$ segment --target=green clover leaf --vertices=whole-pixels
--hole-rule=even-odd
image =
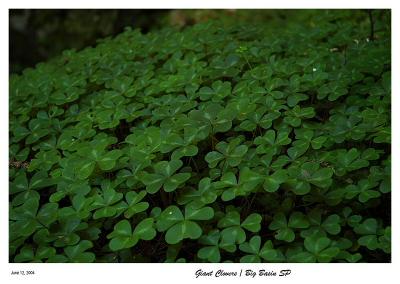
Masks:
[[[214,217],[214,210],[210,207],[202,207],[200,208],[192,204],[188,204],[185,208],[185,217],[182,213],[179,208],[175,206],[171,206],[165,209],[160,215],[157,220],[157,228],[160,232],[167,231],[165,238],[166,242],[170,244],[177,244],[182,240],[186,238],[194,239],[198,239],[202,233],[202,229],[197,223],[191,220],[208,220]]]
[[[330,262],[340,251],[341,250],[337,247],[332,246],[332,242],[329,238],[316,236],[314,237],[309,237],[305,238],[304,243],[304,245],[308,252],[312,254],[315,259],[319,262]]]
[[[246,234],[244,230],[245,229],[251,232],[257,232],[261,229],[261,225],[260,225],[262,218],[259,214],[255,213],[249,215],[242,223],[240,220],[240,214],[235,211],[231,211],[226,213],[226,214],[218,223],[218,227],[223,229],[221,232],[221,241],[222,243],[231,245],[235,244],[239,244],[243,243],[246,239]]]
[[[305,229],[309,227],[309,221],[303,213],[299,212],[293,212],[290,216],[288,221],[286,217],[283,213],[278,213],[274,216],[273,221],[269,224],[269,229],[277,231],[275,237],[276,239],[281,240],[288,242],[293,242],[295,238],[295,233],[293,229]]]
[[[210,168],[215,168],[222,160],[225,168],[230,167],[234,167],[240,164],[241,161],[249,148],[245,145],[237,145],[240,143],[240,139],[235,139],[227,143],[223,141],[218,143],[216,146],[217,151],[209,152],[205,157],[205,159],[208,163]]]
[[[161,161],[154,165],[154,174],[143,172],[139,178],[146,186],[146,191],[151,194],[157,193],[162,186],[165,192],[171,192],[177,189],[183,183],[190,178],[191,174],[189,173],[175,173],[184,163],[180,160],[172,160],[170,161]]]
[[[114,231],[106,236],[111,240],[109,246],[111,250],[116,251],[123,249],[129,248],[135,246],[139,240],[151,240],[156,236],[156,232],[154,228],[153,229],[154,219],[152,218],[146,218],[137,224],[133,232],[130,222],[127,220],[123,220],[117,223],[114,227]]]

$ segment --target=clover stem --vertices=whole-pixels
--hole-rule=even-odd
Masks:
[[[248,65],[251,70],[253,69],[246,56],[246,55],[243,54],[244,57]]]
[[[191,157],[190,156],[189,162],[192,161],[196,169],[196,172],[199,173],[199,170],[197,164],[193,158]]]
[[[162,243],[162,237],[160,234],[160,237],[159,237],[157,242],[155,246],[153,246],[152,254],[154,254],[157,250],[159,246],[160,243]]]
[[[160,192],[162,201],[164,207],[167,207],[169,203],[168,202],[168,197],[166,192],[163,190],[164,189],[160,190],[161,194]]]
[[[261,126],[260,128],[258,124],[256,129],[258,130],[260,136],[264,135],[263,134],[261,128]]]
[[[212,124],[211,125],[211,141],[212,151],[214,151],[214,128]]]
[[[253,196],[249,204],[246,209],[246,216],[248,213],[250,212],[248,212],[252,205],[258,192],[259,191],[256,191]]]

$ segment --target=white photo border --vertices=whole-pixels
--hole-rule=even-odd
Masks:
[[[58,1],[43,0],[39,1],[25,0],[0,0],[1,46],[1,86],[0,119],[2,135],[0,152],[1,196],[0,240],[1,264],[0,276],[3,283],[33,283],[37,281],[41,283],[142,283],[171,282],[178,283],[219,281],[217,283],[227,283],[241,281],[248,281],[252,283],[264,283],[268,281],[275,281],[281,283],[296,281],[300,283],[376,283],[389,280],[391,284],[396,279],[400,262],[399,247],[400,237],[398,224],[399,220],[399,206],[393,206],[399,203],[399,195],[396,189],[400,185],[399,180],[400,174],[399,145],[400,134],[398,136],[400,113],[392,112],[392,174],[392,227],[392,262],[385,264],[376,264],[372,263],[358,264],[243,264],[238,263],[228,264],[157,264],[153,263],[145,264],[136,263],[131,264],[17,264],[8,262],[8,124],[9,33],[8,28],[8,17],[9,9],[18,8],[46,8],[50,9],[61,8],[127,8],[131,9],[152,8],[171,8],[192,9],[199,8],[208,9],[225,8],[260,9],[317,8],[354,9],[369,8],[392,9],[392,52],[392,88],[392,110],[400,110],[399,101],[399,69],[400,65],[398,52],[400,48],[399,41],[399,27],[400,1],[381,0],[377,1],[367,0],[361,1],[357,0],[303,0],[281,0],[277,1],[255,0],[232,0],[228,1],[216,0],[166,0],[124,1],[119,0],[107,1],[80,0]],[[202,277],[196,278],[195,274],[198,269],[215,272],[220,269],[227,271],[244,271],[248,269],[255,271],[262,269],[269,271],[291,270],[291,275],[283,277]],[[35,271],[34,275],[16,276],[10,274],[14,271]]]

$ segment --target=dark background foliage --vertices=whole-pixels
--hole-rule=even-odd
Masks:
[[[40,61],[44,61],[54,56],[59,54],[66,49],[80,49],[87,46],[91,46],[95,44],[97,39],[115,35],[123,31],[125,26],[139,27],[145,32],[154,28],[160,27],[162,19],[168,14],[169,10],[128,10],[10,10],[10,72],[19,72],[24,68],[33,66]]]
[[[114,36],[122,32],[125,27],[139,28],[144,33],[167,26],[174,26],[183,27],[213,19],[218,19],[230,24],[236,21],[255,23],[264,23],[272,28],[284,26],[294,22],[306,22],[310,15],[318,13],[314,10],[183,10],[134,10],[130,9],[116,10],[37,10],[33,9],[19,10],[13,9],[9,14],[10,39],[9,43],[10,57],[10,73],[18,73],[28,67],[32,67],[37,63],[58,55],[65,49],[81,49],[88,46],[94,46],[99,38]],[[374,11],[374,17],[382,17],[387,16],[388,11]]]

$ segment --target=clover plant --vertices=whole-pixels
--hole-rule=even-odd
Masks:
[[[390,214],[391,168],[391,83],[390,18],[374,10],[375,23],[372,37],[368,14],[363,11],[319,11],[306,14],[303,21],[288,21],[288,26],[278,29],[267,24],[225,23],[209,21],[181,29],[166,28],[146,34],[128,28],[116,37],[103,39],[95,46],[78,51],[69,50],[49,61],[10,76],[9,173],[9,255],[12,262],[390,262],[391,222]]]

